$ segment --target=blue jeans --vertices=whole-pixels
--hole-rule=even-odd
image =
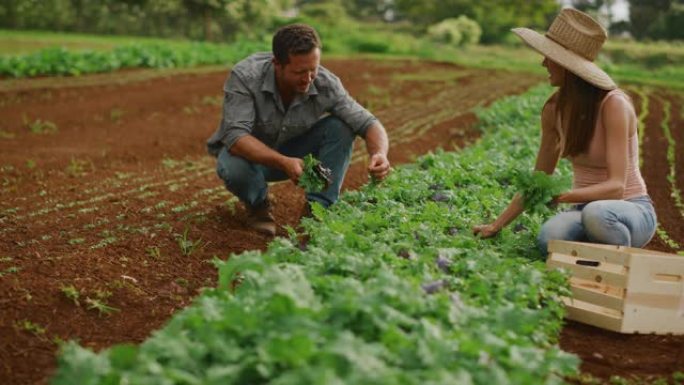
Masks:
[[[561,240],[587,242],[634,247],[641,247],[648,243],[654,234],[657,226],[656,214],[651,200],[647,195],[626,200],[600,200],[577,206],[569,210],[558,214],[543,224],[537,240],[538,246],[543,255],[547,253],[549,240]]]
[[[321,192],[307,192],[307,200],[317,202],[326,207],[337,201],[343,180],[349,165],[355,135],[350,127],[337,117],[328,116],[315,123],[309,131],[288,141],[275,150],[286,156],[301,158],[310,154],[320,160],[324,166],[330,168],[332,172],[331,183],[327,189]],[[233,155],[224,147],[219,153],[217,160],[217,174],[224,182],[228,190],[234,194],[249,207],[256,207],[261,205],[267,198],[268,187],[267,182],[285,180],[289,178],[282,170],[270,168]]]

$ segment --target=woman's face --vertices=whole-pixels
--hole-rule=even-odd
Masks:
[[[563,85],[565,77],[565,71],[564,67],[563,67],[549,59],[545,57],[542,64],[547,70],[549,74],[548,78],[550,85],[559,87]]]

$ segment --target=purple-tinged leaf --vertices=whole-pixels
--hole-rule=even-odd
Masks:
[[[445,194],[440,192],[436,192],[438,193],[433,194],[430,199],[436,202],[444,202],[449,201],[449,199],[448,195]]]
[[[436,263],[439,269],[445,272],[449,272],[449,267],[451,264],[451,260],[448,258],[444,256],[440,255],[438,255],[436,259]]]
[[[444,286],[444,281],[442,280],[438,280],[436,281],[430,282],[422,284],[421,283],[421,288],[428,294],[433,294],[441,290]]]

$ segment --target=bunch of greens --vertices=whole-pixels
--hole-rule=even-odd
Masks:
[[[549,211],[549,205],[556,196],[563,192],[564,188],[563,183],[553,176],[540,171],[516,171],[514,179],[514,183],[524,200],[524,206],[526,210],[537,213],[545,213]]]
[[[319,192],[324,190],[329,186],[332,173],[330,169],[324,167],[321,162],[310,154],[308,154],[304,159],[304,173],[299,178],[298,185],[308,192]]]

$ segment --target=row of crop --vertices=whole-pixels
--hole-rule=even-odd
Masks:
[[[534,215],[522,215],[517,226],[506,229],[495,240],[482,240],[470,234],[471,225],[490,219],[512,197],[515,172],[511,167],[531,168],[538,136],[538,111],[550,89],[546,87],[498,102],[480,114],[485,134],[478,144],[457,154],[440,152],[422,157],[417,163],[397,169],[384,183],[346,194],[340,202],[327,211],[314,206],[316,220],[304,220],[309,243],[300,245],[292,229],[290,239],[277,238],[265,252],[249,252],[216,262],[220,274],[217,288],[205,290],[191,306],[174,316],[166,326],[140,345],[119,345],[96,354],[73,343],[64,345],[54,383],[209,384],[506,384],[556,384],[577,370],[577,358],[558,349],[556,342],[564,311],[559,296],[569,293],[562,274],[546,272],[533,245],[533,235],[543,219]],[[569,183],[567,164],[560,169],[564,183]]]
[[[29,54],[13,56],[0,56],[0,76],[27,77],[49,75],[77,75],[91,73],[107,72],[127,68],[167,68],[190,67],[199,65],[222,64],[234,63],[250,53],[259,50],[268,50],[268,45],[262,42],[241,41],[230,45],[225,45],[206,43],[151,43],[122,45],[110,51],[70,51],[62,47],[53,47]]]
[[[664,105],[664,116],[661,125],[664,137],[666,138],[668,145],[666,155],[669,167],[667,179],[670,185],[671,192],[670,194],[683,219],[684,219],[684,204],[680,190],[677,186],[676,175],[677,175],[676,162],[676,148],[677,144],[673,136],[670,128],[671,118],[671,109],[672,105],[669,100],[665,100]]]

